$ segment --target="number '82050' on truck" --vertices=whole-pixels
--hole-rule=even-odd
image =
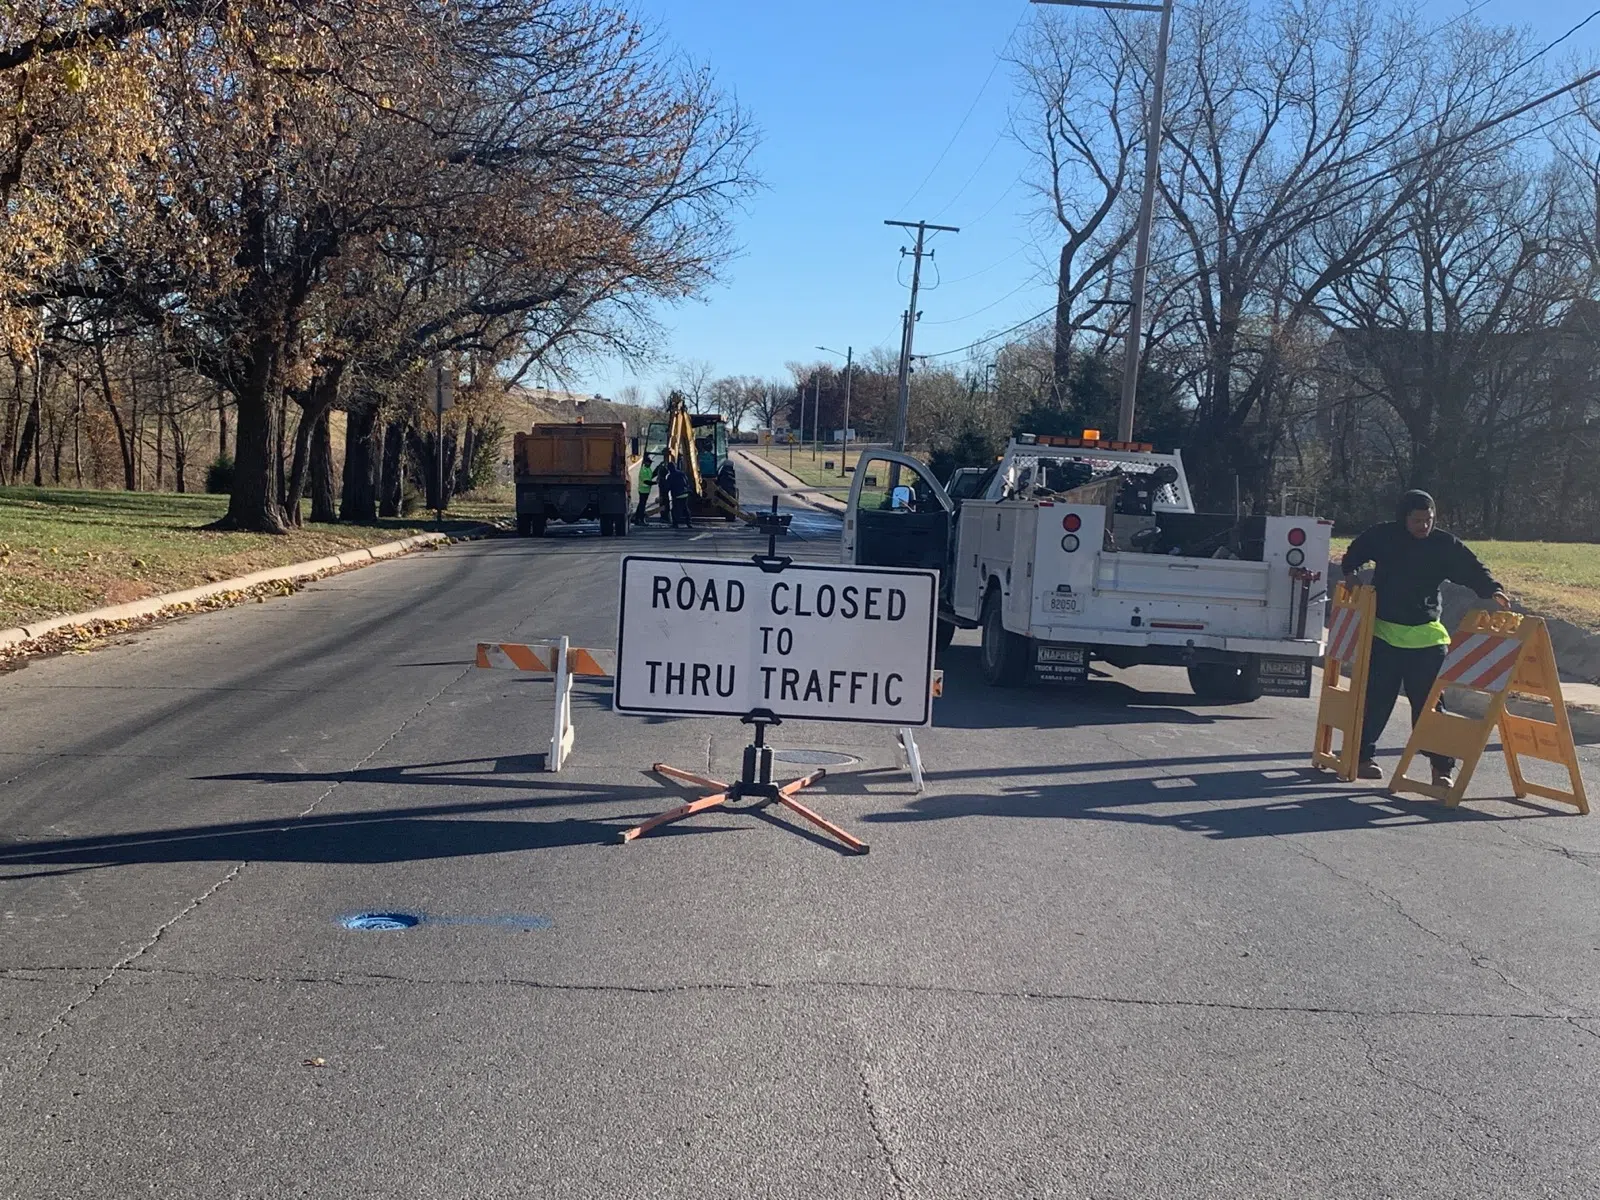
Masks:
[[[1029,682],[1082,683],[1094,659],[1118,666],[1160,664],[1184,667],[1198,696],[1222,702],[1248,702],[1265,695],[1309,697],[1312,665],[1324,652],[1324,614],[1331,524],[1312,517],[1212,515],[1195,512],[1180,454],[1154,452],[1148,445],[1026,435],[1011,442],[1001,460],[990,468],[958,471],[945,489],[915,458],[887,451],[864,452],[855,470],[843,532],[843,561],[865,565],[939,568],[941,575],[939,646],[947,645],[957,628],[981,628],[983,674],[995,686]]]

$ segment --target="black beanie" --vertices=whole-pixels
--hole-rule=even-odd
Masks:
[[[1403,523],[1411,513],[1420,510],[1435,510],[1436,506],[1433,497],[1425,491],[1419,490],[1409,490],[1401,497],[1397,509],[1397,519]]]

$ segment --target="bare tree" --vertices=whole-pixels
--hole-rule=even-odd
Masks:
[[[1138,187],[1144,139],[1142,98],[1139,91],[1142,57],[1122,18],[1106,13],[1087,15],[1037,13],[1023,47],[1013,60],[1020,78],[1021,100],[1012,118],[1011,133],[1032,158],[1034,175],[1029,184],[1061,242],[1055,269],[1056,299],[1053,323],[1051,398],[1058,407],[1066,401],[1074,333],[1083,322],[1096,318],[1111,300],[1112,268],[1132,238],[1134,223],[1124,197]]]

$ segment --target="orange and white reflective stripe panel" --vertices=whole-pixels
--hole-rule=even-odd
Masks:
[[[1439,678],[1443,682],[1493,693],[1501,692],[1509,686],[1524,644],[1521,638],[1489,633],[1473,633],[1452,647],[1440,671]]]
[[[1328,638],[1327,657],[1343,663],[1352,663],[1358,649],[1358,640],[1362,622],[1360,609],[1342,606],[1336,609]]]
[[[477,643],[476,666],[483,669],[510,669],[533,672],[553,672],[555,663],[555,656],[548,644],[531,645],[508,643]]]

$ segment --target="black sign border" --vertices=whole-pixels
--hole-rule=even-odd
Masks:
[[[623,715],[697,717],[746,717],[749,710],[721,710],[699,709],[687,712],[664,708],[623,707],[620,702],[621,672],[625,660],[623,639],[626,620],[626,578],[629,562],[682,564],[689,563],[719,567],[733,566],[763,575],[781,575],[793,570],[820,571],[851,575],[870,573],[931,579],[933,602],[926,642],[930,674],[920,721],[902,721],[865,718],[819,716],[808,713],[784,713],[772,707],[773,714],[786,721],[818,721],[886,727],[929,727],[932,723],[932,680],[939,601],[939,572],[931,569],[884,567],[861,567],[845,564],[794,562],[782,572],[767,572],[749,558],[691,558],[654,555],[623,555],[620,560],[619,581],[619,608],[617,630],[617,665],[612,694],[613,710]]]

